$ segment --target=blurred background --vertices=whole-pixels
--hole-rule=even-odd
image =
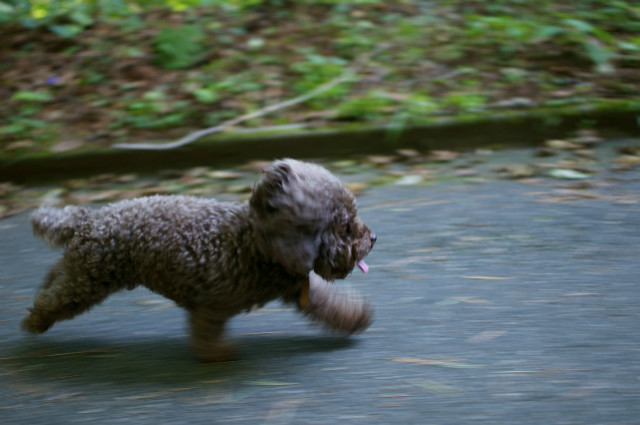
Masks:
[[[296,126],[318,126],[341,122],[382,123],[399,127],[429,121],[438,116],[481,113],[496,108],[529,108],[537,106],[562,106],[638,98],[640,78],[640,6],[634,1],[542,1],[534,3],[518,0],[474,1],[373,1],[198,0],[136,1],[114,0],[82,0],[36,1],[6,0],[0,1],[1,112],[0,134],[3,152],[64,151],[118,143],[179,138],[188,129],[208,127],[279,102],[306,94],[323,84],[344,75],[344,81],[292,108],[242,123],[243,127]]]

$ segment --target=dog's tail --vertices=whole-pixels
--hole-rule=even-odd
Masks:
[[[83,208],[72,206],[68,206],[63,209],[58,208],[48,205],[43,205],[31,215],[31,221],[34,234],[43,238],[50,247],[57,247],[62,246],[73,237],[77,227],[78,222],[86,218],[89,212],[88,208]]]

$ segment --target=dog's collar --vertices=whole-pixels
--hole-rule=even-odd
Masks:
[[[309,307],[310,303],[309,294],[310,282],[308,276],[303,282],[299,298],[298,299],[298,303],[301,309],[306,309]]]

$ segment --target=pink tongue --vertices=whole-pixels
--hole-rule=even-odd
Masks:
[[[360,260],[357,264],[357,265],[361,270],[365,275],[369,270],[369,267],[364,260]]]

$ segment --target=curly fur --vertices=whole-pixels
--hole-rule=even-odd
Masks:
[[[45,332],[57,321],[72,318],[102,301],[113,292],[142,285],[172,300],[188,311],[193,344],[198,356],[207,361],[224,361],[232,356],[232,348],[223,338],[225,322],[234,315],[276,299],[296,305],[300,311],[336,330],[351,333],[362,331],[371,323],[372,309],[366,300],[354,293],[340,292],[326,281],[345,278],[357,264],[365,267],[362,262],[377,238],[357,217],[355,198],[336,177],[320,166],[285,158],[271,164],[257,183],[249,203],[231,203],[185,196],[158,196],[122,201],[97,209],[67,206],[63,210],[44,205],[32,215],[33,231],[53,247],[64,246],[64,255],[52,268],[22,324],[25,329],[35,333]]]

